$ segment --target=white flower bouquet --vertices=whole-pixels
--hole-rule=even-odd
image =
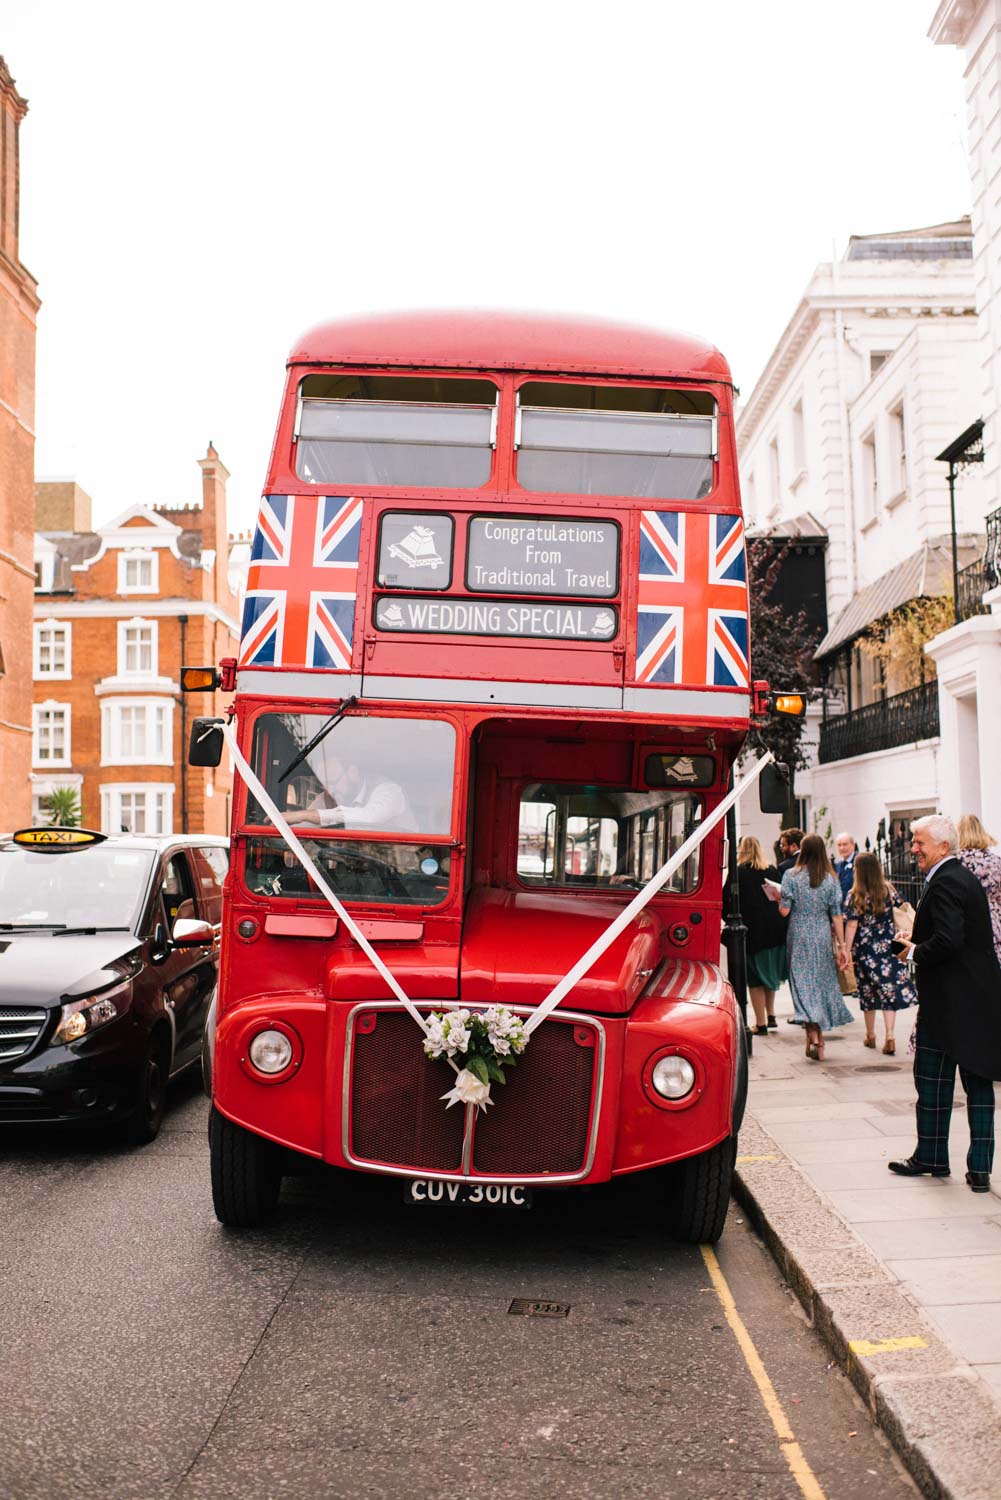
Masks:
[[[472,1012],[464,1007],[428,1016],[424,1052],[433,1060],[445,1058],[457,1067],[456,1084],[443,1097],[450,1108],[454,1103],[473,1104],[484,1110],[491,1104],[490,1091],[492,1083],[505,1084],[504,1067],[513,1067],[528,1041],[523,1021],[504,1006],[491,1006],[481,1012]]]

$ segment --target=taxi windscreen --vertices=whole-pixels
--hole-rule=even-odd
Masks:
[[[154,854],[152,850],[123,848],[119,845],[103,843],[55,853],[39,852],[6,841],[0,844],[0,930],[29,930],[33,928],[87,927],[132,929],[147,888]]]

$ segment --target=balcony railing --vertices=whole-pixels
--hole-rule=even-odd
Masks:
[[[826,720],[821,726],[818,761],[823,764],[912,743],[939,735],[939,715],[937,683],[933,680],[886,699]]]
[[[986,543],[984,555],[975,562],[960,570],[957,577],[956,623],[976,616],[989,613],[982,601],[983,594],[1001,584],[1001,508],[988,515],[986,522]]]

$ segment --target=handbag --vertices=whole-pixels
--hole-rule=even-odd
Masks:
[[[837,973],[839,988],[842,995],[854,995],[857,990],[857,980],[852,962],[850,958],[847,966],[843,969],[838,968]]]
[[[900,907],[892,907],[892,914],[895,933],[909,938],[912,930],[916,914],[915,908],[909,902],[903,902]]]

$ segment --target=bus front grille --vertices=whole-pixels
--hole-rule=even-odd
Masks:
[[[473,1120],[465,1176],[537,1178],[582,1176],[588,1168],[594,1121],[594,1104],[603,1055],[600,1028],[577,1020],[548,1020],[536,1031],[515,1067],[506,1069],[506,1084],[492,1086],[492,1105]],[[447,1064],[426,1059],[414,1021],[402,1011],[364,1008],[355,1013],[350,1086],[349,1157],[355,1161],[420,1172],[462,1173],[466,1111],[458,1106],[447,1109],[440,1098],[453,1084],[455,1074]]]

